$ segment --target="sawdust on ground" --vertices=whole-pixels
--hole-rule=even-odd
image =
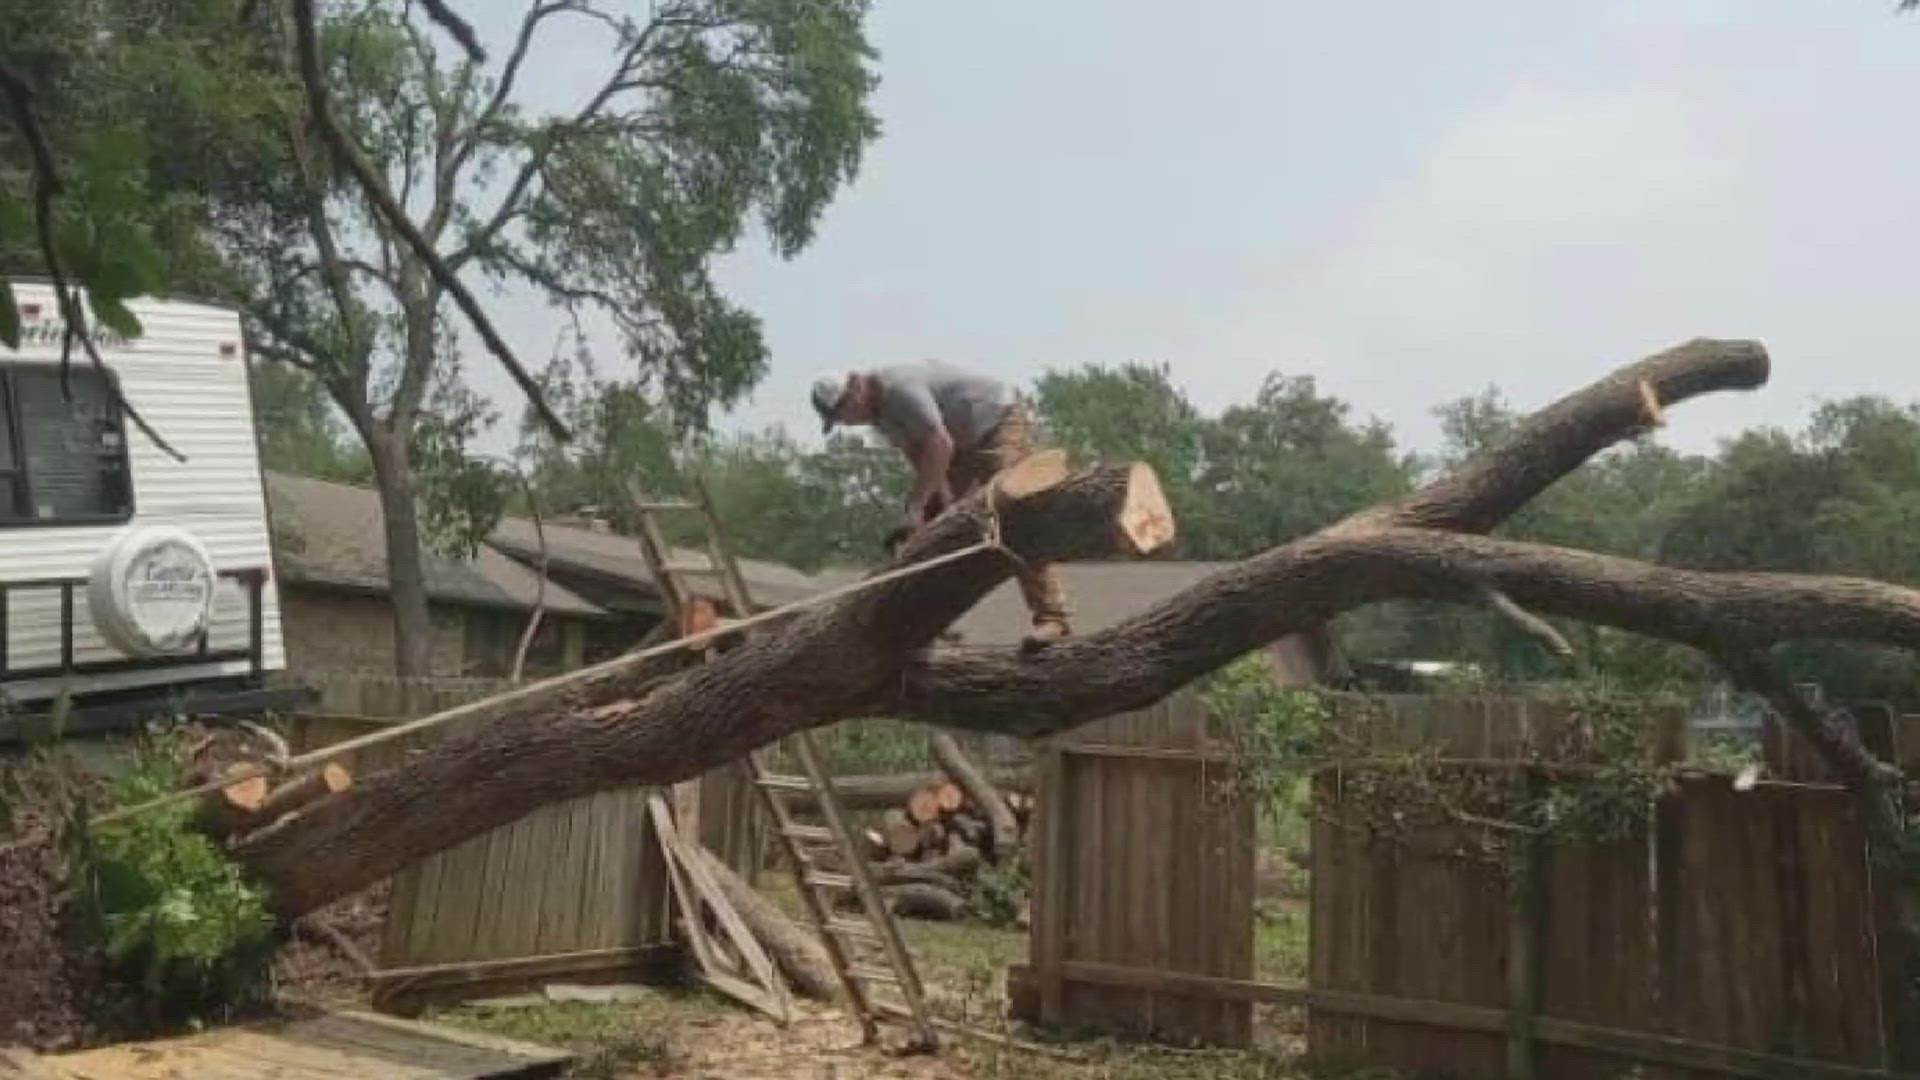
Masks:
[[[969,1076],[946,1059],[951,1055],[901,1054],[863,1045],[858,1024],[842,1010],[796,1004],[802,1014],[784,1029],[768,1020],[748,1014],[722,1015],[686,1021],[677,1028],[673,1058],[663,1066],[621,1074],[628,1078],[670,1078],[680,1080],[964,1080]]]

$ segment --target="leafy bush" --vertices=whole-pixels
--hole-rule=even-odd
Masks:
[[[1314,691],[1277,686],[1265,654],[1255,651],[1210,674],[1197,688],[1198,695],[1220,726],[1233,758],[1231,785],[1236,796],[1252,800],[1272,836],[1289,843],[1304,841],[1311,810],[1311,770],[1326,741],[1329,712],[1324,699]]]
[[[252,1002],[263,991],[274,945],[272,920],[261,891],[249,883],[209,838],[194,830],[194,805],[183,801],[82,833],[76,859],[82,895],[79,910],[116,979],[133,995],[131,1005],[145,1022],[170,1023],[211,1013],[223,1014]],[[143,801],[180,786],[182,779],[176,740],[154,736],[137,745],[131,766],[112,782],[110,800],[114,806]]]
[[[1009,927],[1017,925],[1030,893],[1031,883],[1025,857],[997,864],[982,864],[976,875],[972,905],[981,921],[993,927]]]

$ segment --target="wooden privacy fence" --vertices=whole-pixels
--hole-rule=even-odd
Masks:
[[[544,806],[511,823],[428,857],[393,875],[374,986],[380,1003],[395,1006],[495,992],[540,979],[653,978],[680,959],[671,924],[668,877],[646,803],[651,788],[635,787]],[[683,823],[697,817],[701,841],[737,871],[751,878],[758,846],[758,810],[743,798],[737,770],[728,766],[673,790],[674,814]],[[399,723],[404,715],[379,716],[307,715],[290,719],[290,742],[298,753]],[[353,751],[343,762],[358,776],[380,771],[462,726],[458,723]],[[496,692],[505,685],[496,680],[447,680],[412,689],[441,709]],[[330,681],[335,687],[360,686],[362,702],[400,701],[394,680],[363,680],[351,676]]]
[[[1638,1066],[1642,1077],[1862,1078],[1914,1074],[1911,1019],[1888,1015],[1899,961],[1881,928],[1891,916],[1848,795],[1834,787],[1766,782],[1740,792],[1724,777],[1690,777],[1648,811],[1647,827],[1628,839],[1540,845],[1523,875],[1468,851],[1456,824],[1389,840],[1356,825],[1349,803],[1363,769],[1326,767],[1315,778],[1308,978],[1304,985],[1255,981],[1252,964],[1252,816],[1218,791],[1229,762],[1196,701],[1182,696],[1156,709],[1091,725],[1048,748],[1040,798],[1031,964],[1009,976],[1015,1014],[1052,1025],[1114,1029],[1234,1046],[1249,1042],[1254,1002],[1306,1007],[1309,1054],[1321,1060],[1489,1077],[1617,1077]],[[1367,698],[1370,738],[1385,746],[1426,746],[1487,772],[1515,769],[1515,749],[1569,721],[1566,711],[1520,699]],[[1679,753],[1682,731],[1677,711],[1652,716],[1663,752]]]
[[[1030,966],[1009,972],[1009,994],[1017,1015],[1051,1026],[1085,1026],[1132,1032],[1151,1032],[1216,1045],[1245,1046],[1251,1038],[1251,1011],[1247,1003],[1193,988],[1186,980],[1245,980],[1251,976],[1254,887],[1253,814],[1245,802],[1222,797],[1227,757],[1197,699],[1183,692],[1147,710],[1098,721],[1048,741],[1041,753],[1032,857],[1034,872]],[[1150,972],[1162,983],[1101,978],[1106,970]]]

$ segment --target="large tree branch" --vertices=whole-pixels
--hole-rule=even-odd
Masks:
[[[472,26],[459,15],[443,0],[419,0],[430,19],[438,24],[463,47],[472,63],[485,62],[486,52]]]
[[[1402,499],[1355,515],[1343,527],[1398,525],[1480,532],[1491,530],[1564,475],[1612,445],[1647,430],[1654,418],[1647,416],[1643,393],[1650,390],[1663,407],[1714,391],[1758,388],[1769,375],[1769,359],[1763,346],[1755,341],[1696,339],[1627,366],[1533,414],[1506,437],[1443,477]]]
[[[1238,656],[1362,606],[1390,600],[1421,599],[1477,604],[1491,587],[1533,612],[1564,616],[1686,644],[1717,655],[1731,644],[1750,649],[1808,637],[1853,640],[1920,649],[1920,592],[1875,581],[1810,575],[1688,571],[1593,553],[1439,530],[1380,528],[1318,533],[1228,568],[1133,618],[1095,634],[1058,643],[1037,657],[1020,657],[1010,649],[971,647],[945,649],[911,660],[893,687],[898,694],[875,710],[947,726],[1040,736],[1121,711],[1144,707]]]
[[[626,784],[665,784],[693,777],[787,733],[852,716],[889,715],[952,727],[1035,736],[1149,704],[1237,656],[1366,604],[1406,598],[1481,605],[1497,593],[1515,610],[1580,619],[1695,646],[1720,659],[1752,656],[1791,638],[1832,638],[1920,649],[1920,591],[1865,580],[1809,575],[1691,571],[1453,530],[1490,526],[1493,513],[1552,481],[1576,452],[1594,453],[1648,418],[1643,383],[1657,401],[1761,378],[1765,359],[1757,347],[1693,345],[1590,387],[1521,427],[1504,452],[1547,461],[1501,469],[1482,463],[1398,505],[1428,527],[1401,525],[1394,512],[1363,514],[1227,569],[1119,625],[1031,653],[1011,648],[924,651],[927,644],[1009,575],[1009,559],[969,548],[991,521],[980,495],[961,503],[910,540],[903,561],[953,556],[937,567],[822,606],[670,680],[628,659],[514,691],[441,717],[468,722],[408,762],[245,838],[233,850],[274,887],[279,910],[291,916],[378,879],[415,858],[511,820],[539,805]],[[1165,510],[1150,469],[1099,469],[1047,487],[1013,485],[998,521],[1006,545],[1023,559],[1055,562],[1109,553],[1128,521],[1156,547],[1170,530],[1149,525]],[[1860,774],[1865,783],[1883,775],[1876,764]]]
[[[568,135],[590,124],[619,95],[643,87],[634,75],[659,34],[673,28],[710,28],[721,24],[659,14],[627,42],[613,70],[597,90],[571,119],[547,124],[488,219],[470,232],[465,246],[449,256],[449,264],[456,269],[491,249],[504,228],[522,212],[523,202],[534,180],[544,171],[549,160]]]
[[[558,442],[570,441],[570,433],[549,403],[535,378],[522,366],[469,291],[398,204],[374,166],[339,123],[332,110],[315,27],[314,0],[293,0],[300,65],[310,111],[319,129],[352,174],[389,228],[401,236],[440,287],[452,296],[491,353],[500,361],[525,395],[536,414]]]
[[[891,580],[795,616],[792,621],[659,685],[656,665],[630,657],[512,691],[454,712],[461,723],[404,767],[376,775],[238,843],[234,852],[272,886],[279,910],[294,916],[387,876],[412,860],[517,818],[540,805],[624,785],[671,783],[707,772],[783,735],[857,713],[867,702],[883,699],[905,660],[1011,575],[1014,560],[991,549],[964,555],[922,574]],[[1148,553],[1168,541],[1167,513],[1157,480],[1146,466],[1105,467],[1062,480],[1057,459],[1017,466],[1004,484],[963,501],[914,537],[900,557],[901,565],[954,553],[993,535],[1018,558],[1045,562]]]
[[[459,173],[499,117],[509,101],[539,25],[551,15],[570,10],[579,10],[576,0],[535,0],[524,17],[516,35],[514,43],[492,92],[442,162],[439,172],[439,193],[435,208],[448,207],[446,215],[436,214],[438,225],[430,232],[437,237],[451,213],[453,187]]]

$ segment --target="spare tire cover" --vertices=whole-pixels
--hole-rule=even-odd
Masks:
[[[180,652],[197,646],[211,620],[216,576],[210,555],[200,540],[184,530],[169,526],[138,526],[118,534],[95,558],[88,586],[89,609],[96,628],[109,643],[132,657]]]

